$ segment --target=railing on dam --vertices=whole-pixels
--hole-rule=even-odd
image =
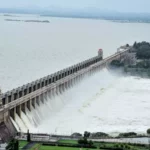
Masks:
[[[21,98],[27,96],[27,95],[40,90],[47,86],[48,86],[54,83],[59,80],[64,78],[81,70],[90,66],[91,65],[96,63],[102,60],[102,57],[98,56],[91,58],[82,62],[67,68],[52,74],[45,77],[37,80],[33,82],[29,83],[18,88],[12,90],[5,93],[2,93],[1,99],[2,101],[2,105],[4,105]]]

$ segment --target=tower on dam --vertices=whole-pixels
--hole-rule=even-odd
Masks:
[[[104,50],[100,49],[98,51],[98,56],[102,58],[100,59],[103,59],[103,51]]]
[[[2,99],[0,99],[0,108],[2,105]],[[0,88],[0,98],[2,95],[1,89]]]

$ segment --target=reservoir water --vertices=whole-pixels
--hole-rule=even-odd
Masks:
[[[3,92],[7,91],[42,77],[69,66],[94,56],[97,55],[97,50],[101,47],[104,51],[104,58],[116,52],[118,47],[127,43],[131,44],[135,41],[148,41],[150,33],[150,24],[139,23],[120,23],[110,22],[103,20],[79,19],[57,18],[23,15],[6,16],[0,15],[0,86]],[[90,77],[85,78],[83,81],[70,89],[63,94],[56,95],[47,102],[47,105],[43,105],[33,112],[28,111],[27,115],[23,114],[21,119],[17,116],[17,120],[14,124],[18,130],[25,131],[29,128],[32,132],[37,132],[69,134],[73,132],[83,132],[87,130],[92,132],[101,131],[112,133],[116,132],[131,131],[136,131],[141,133],[145,133],[146,129],[149,128],[150,120],[150,104],[149,100],[150,92],[150,80],[133,77],[126,77],[112,74],[106,69]],[[48,20],[51,22],[49,23],[17,22],[5,21],[5,19],[6,19],[35,20]]]

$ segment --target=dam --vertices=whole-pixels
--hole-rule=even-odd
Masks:
[[[79,63],[72,66],[64,69],[40,79],[27,84],[12,90],[5,93],[2,93],[0,99],[1,103],[0,108],[0,136],[3,141],[5,141],[11,136],[9,135],[13,136],[18,132],[26,132],[20,128],[16,126],[15,122],[18,118],[22,118],[22,111],[25,115],[27,112],[31,112],[35,110],[47,101],[49,100],[49,97],[53,97],[56,94],[60,94],[67,90],[75,84],[76,84],[82,80],[87,74],[91,75],[95,72],[97,72],[104,68],[108,67],[112,60],[122,60],[126,59],[129,54],[130,47],[126,47],[121,51],[116,52],[115,54],[103,59],[103,54],[99,52],[98,54],[99,55],[92,58]],[[35,125],[38,120],[38,119],[34,121]],[[17,113],[17,117],[16,116]]]

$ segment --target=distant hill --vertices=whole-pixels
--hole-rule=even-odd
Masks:
[[[150,13],[125,13],[113,11],[101,10],[92,8],[78,9],[67,9],[61,8],[49,7],[47,8],[42,8],[44,9],[37,8],[33,9],[35,8],[0,8],[0,13],[8,13],[25,14],[38,14],[44,16],[64,17],[79,18],[94,18],[110,20],[126,20],[139,21],[139,20],[142,22],[150,22]]]

